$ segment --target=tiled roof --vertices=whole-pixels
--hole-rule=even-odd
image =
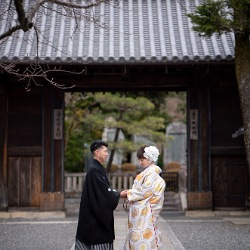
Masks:
[[[56,4],[52,8],[57,12],[52,12],[47,9],[45,12],[41,9],[34,19],[34,23],[41,32],[39,39],[40,43],[38,47],[36,36],[34,29],[25,33],[22,31],[18,31],[0,46],[0,61],[9,61],[18,60],[22,62],[29,62],[34,60],[38,56],[41,61],[47,63],[51,62],[62,63],[101,63],[112,64],[119,63],[123,64],[128,63],[152,63],[209,62],[229,60],[234,60],[234,35],[230,33],[219,37],[215,35],[210,38],[202,38],[192,31],[192,24],[185,14],[185,9],[193,9],[194,4],[197,4],[200,0],[121,0],[116,3],[111,5],[106,4],[86,10],[82,10],[82,14],[93,13],[95,18],[99,18],[102,23],[106,25],[106,29],[83,19],[76,24],[75,19],[68,17],[62,17],[59,13],[63,9]],[[16,17],[10,16],[10,12],[2,18],[0,18],[0,34],[7,29],[11,19],[14,24]],[[0,5],[0,12],[3,13],[6,6],[6,0],[1,0]],[[35,0],[24,0],[27,6],[31,6]],[[75,28],[80,27],[81,32]]]

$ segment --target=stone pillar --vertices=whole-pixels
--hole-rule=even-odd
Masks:
[[[115,129],[113,128],[104,128],[104,130],[102,136],[102,140],[106,141],[107,143],[110,142],[114,141],[115,133]],[[120,150],[116,150],[114,156],[112,164],[117,164],[115,165],[121,166],[123,157],[123,152]],[[123,132],[121,130],[119,133],[118,141],[120,141],[124,140],[125,137]],[[108,163],[108,160],[107,161]]]

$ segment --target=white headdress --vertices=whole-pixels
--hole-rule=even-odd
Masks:
[[[157,161],[159,154],[159,150],[154,146],[148,146],[150,147],[146,147],[144,150],[144,152],[143,156],[149,160],[155,162]]]

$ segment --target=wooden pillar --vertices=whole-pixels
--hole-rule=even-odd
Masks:
[[[7,192],[6,183],[6,175],[7,169],[6,171],[7,166],[6,159],[6,146],[7,148],[6,141],[7,121],[7,92],[4,85],[0,83],[0,112],[1,116],[0,123],[0,211],[3,210],[1,211],[7,210],[8,206]]]
[[[212,209],[211,175],[210,164],[209,159],[209,149],[210,145],[209,140],[209,127],[210,123],[209,114],[209,89],[204,76],[195,76],[193,84],[190,85],[188,93],[188,128],[189,134],[187,135],[188,141],[188,177],[187,182],[188,192],[187,196],[188,206],[188,210],[197,209]]]
[[[63,139],[64,109],[64,93],[61,89],[49,87],[45,87],[43,95],[43,162],[42,166],[43,172],[43,181],[41,199],[41,210],[60,210],[64,208],[64,187],[63,183],[64,169],[64,161],[63,157],[64,153]]]

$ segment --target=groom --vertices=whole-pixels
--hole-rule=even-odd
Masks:
[[[126,198],[126,192],[124,191],[120,193],[113,189],[110,185],[103,165],[108,157],[108,145],[105,141],[97,140],[90,145],[90,150],[93,156],[93,159],[88,168],[82,192],[79,212],[79,216],[77,229],[75,247],[76,250],[90,250],[94,249],[113,250],[113,242],[115,238],[114,225],[114,219],[113,212],[117,206],[120,198]]]

